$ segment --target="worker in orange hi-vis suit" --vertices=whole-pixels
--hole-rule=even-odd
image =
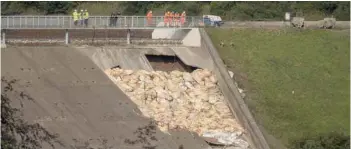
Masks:
[[[164,15],[164,26],[167,26],[168,22],[168,15],[167,10]]]
[[[181,23],[181,26],[183,26],[185,22],[186,16],[186,14],[184,10],[183,13],[181,15],[181,21],[180,19]]]
[[[152,24],[152,11],[149,11],[147,14],[147,24],[148,26]]]
[[[167,24],[168,22],[167,26],[169,27],[172,21],[171,12],[169,10],[167,13],[167,19],[168,17]]]
[[[174,26],[174,14],[173,10],[170,14],[170,19],[171,21],[170,22],[171,26]]]
[[[175,14],[175,26],[177,26],[177,28],[180,24],[179,25],[180,19],[180,15],[177,11]]]

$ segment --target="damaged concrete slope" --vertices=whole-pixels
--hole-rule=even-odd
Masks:
[[[24,119],[31,123],[37,122],[43,126],[51,132],[60,134],[59,139],[63,141],[66,146],[56,146],[56,148],[71,148],[76,147],[88,141],[91,147],[96,148],[102,145],[102,138],[107,139],[107,144],[113,148],[145,148],[154,146],[158,149],[177,149],[181,147],[185,148],[202,149],[207,148],[205,142],[188,132],[175,132],[171,135],[165,134],[158,130],[153,133],[141,137],[146,140],[140,141],[140,133],[135,133],[141,128],[149,125],[150,120],[141,116],[140,112],[134,103],[126,97],[123,93],[98,67],[94,62],[73,48],[65,47],[10,47],[1,51],[2,57],[2,77],[21,79],[19,83],[22,87],[17,89],[23,90],[32,96],[36,102],[29,102],[25,101],[23,111],[24,115]],[[131,139],[134,144],[127,141]]]
[[[24,109],[25,119],[31,122],[38,122],[50,131],[58,133],[67,145],[74,145],[76,139],[82,142],[92,139],[106,138],[110,146],[122,148],[139,148],[156,146],[157,149],[185,148],[194,149],[200,149],[211,148],[208,144],[194,134],[187,131],[171,132],[171,135],[165,134],[158,130],[150,136],[141,136],[136,133],[142,127],[149,125],[150,119],[144,118],[137,107],[117,86],[103,71],[118,66],[125,69],[154,71],[151,61],[147,60],[147,55],[177,56],[185,65],[212,70],[217,77],[220,89],[234,116],[246,131],[244,137],[250,144],[251,148],[264,149],[269,148],[243,100],[228,73],[210,40],[204,30],[194,29],[183,31],[173,30],[161,30],[155,29],[152,33],[152,39],[160,39],[181,40],[183,45],[152,46],[129,45],[125,46],[88,46],[30,47],[18,47],[12,46],[6,49],[2,49],[2,76],[12,76],[18,79],[23,83],[29,82],[31,86],[23,88],[39,102],[26,102]],[[90,141],[95,148],[102,141]],[[137,141],[137,143],[131,144],[127,139]],[[147,140],[137,140],[145,137]]]

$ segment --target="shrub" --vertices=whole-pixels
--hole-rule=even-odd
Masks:
[[[332,134],[322,135],[321,136],[308,139],[298,140],[300,141],[296,141],[291,145],[294,145],[290,148],[295,149],[350,149],[350,136],[348,135],[343,134],[331,133]]]

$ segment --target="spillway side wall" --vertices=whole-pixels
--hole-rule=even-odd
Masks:
[[[220,88],[221,89],[226,101],[229,105],[229,106],[236,118],[239,122],[247,131],[247,141],[251,144],[253,148],[262,149],[270,149],[267,142],[257,124],[240,94],[238,88],[234,84],[233,80],[230,77],[228,71],[225,66],[212,42],[210,38],[204,29],[200,29],[201,39],[201,45],[203,49],[209,53],[214,64],[213,71],[217,77]]]

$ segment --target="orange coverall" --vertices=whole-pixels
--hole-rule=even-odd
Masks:
[[[153,13],[149,12],[147,14],[147,25],[151,25],[152,23],[152,14]]]
[[[181,15],[181,19],[180,22],[181,20],[181,25],[184,25],[186,16],[187,15],[183,12]]]
[[[166,26],[168,22],[168,13],[166,12],[164,16],[164,25]]]
[[[180,25],[179,24],[179,13],[175,13],[174,16],[175,27],[176,26]]]
[[[169,19],[169,23],[172,25],[174,25],[174,13],[170,13]]]

